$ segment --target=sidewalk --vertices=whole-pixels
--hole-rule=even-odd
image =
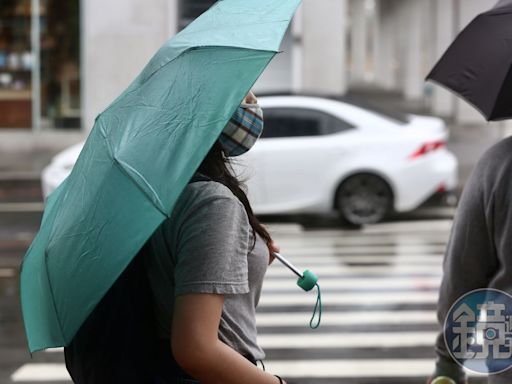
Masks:
[[[13,131],[0,131],[0,212],[6,214],[16,212],[40,212],[43,208],[42,202],[43,198],[41,188],[41,172],[50,162],[53,156],[62,150],[84,139],[84,133],[78,132],[53,132],[33,133],[29,131],[11,130]]]
[[[50,132],[34,133],[29,130],[12,130],[6,131],[0,130],[0,181],[5,180],[24,180],[39,179],[42,170],[51,160],[54,155],[66,148],[84,139],[86,133],[78,132],[54,131]]]

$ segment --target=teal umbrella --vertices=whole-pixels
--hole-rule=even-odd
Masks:
[[[21,301],[26,334],[31,352],[52,347],[67,346],[85,320],[156,228],[169,216],[178,197],[244,97],[276,53],[286,30],[300,0],[219,0],[214,6],[162,47],[128,89],[97,117],[93,128],[70,176],[48,199],[40,230],[24,258],[21,271]]]

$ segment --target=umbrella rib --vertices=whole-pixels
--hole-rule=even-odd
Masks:
[[[487,116],[480,107],[475,104],[471,101],[465,96],[461,94],[442,83],[430,77],[432,75],[430,74],[429,74],[426,80],[427,80],[435,84],[448,91],[454,95],[462,99],[469,104],[474,108],[483,116],[485,120],[489,121],[488,117]]]
[[[158,196],[158,195],[154,189],[141,173],[127,163],[119,159],[114,153],[111,143],[108,139],[108,136],[104,129],[104,127],[101,123],[100,130],[106,142],[107,147],[111,157],[113,158],[115,164],[132,182],[140,191],[148,197],[154,207],[161,213],[166,217],[168,217],[168,215],[165,211],[164,205]],[[140,179],[151,192],[152,195],[148,194],[146,190],[140,186],[130,173],[126,170],[128,169],[139,177]]]
[[[120,160],[114,155],[114,161],[117,166],[132,182],[138,188],[148,197],[154,207],[166,217],[168,217],[168,215],[165,211],[164,205],[154,188],[151,185],[144,177],[140,172],[127,163]],[[151,195],[143,188],[141,186],[127,170],[129,170],[139,177],[149,191],[151,191]]]

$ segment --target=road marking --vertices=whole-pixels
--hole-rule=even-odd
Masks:
[[[415,289],[438,288],[441,281],[441,277],[423,277],[413,278],[409,277],[371,278],[344,279],[328,277],[322,278],[320,284],[322,289],[349,289],[353,290],[360,289],[372,289],[381,290],[397,288],[406,289]],[[263,286],[263,290],[270,290],[274,291],[287,290],[291,288],[296,288],[296,284],[297,278],[293,275],[286,277],[275,279],[265,279]]]
[[[11,380],[14,382],[33,382],[56,381],[72,381],[65,367],[65,364],[60,364],[56,363],[52,364],[48,363],[30,363],[22,366],[11,375]]]
[[[12,268],[0,268],[0,278],[11,278],[17,276],[17,270],[16,270]]]
[[[289,247],[285,248],[281,246],[282,253],[285,255],[293,255],[297,256],[302,255],[307,255],[311,256],[318,255],[322,255],[326,256],[331,255],[341,255],[345,254],[356,255],[362,254],[363,255],[418,255],[433,254],[435,255],[444,254],[446,246],[442,245],[438,245],[428,246],[424,245],[402,246],[385,245],[383,246],[327,246],[315,247],[307,246]]]
[[[22,171],[19,170],[15,171],[0,171],[0,181],[25,181],[32,182],[36,184],[40,184],[40,179],[41,175],[40,172],[30,171]]]
[[[0,213],[9,213],[13,212],[17,213],[24,212],[43,212],[44,208],[44,203],[38,202],[23,202],[21,203],[0,203]]]
[[[331,333],[313,334],[309,333],[299,334],[264,334],[258,335],[258,344],[264,349],[297,349],[326,348],[336,348],[340,349],[345,348],[355,349],[360,348],[393,348],[416,347],[433,347],[439,332],[366,332],[362,333],[352,332],[348,333]]]
[[[428,265],[419,267],[418,265],[400,265],[378,266],[359,266],[355,267],[338,265],[332,266],[328,266],[324,265],[311,268],[316,275],[320,277],[331,276],[344,276],[364,274],[373,275],[406,274],[404,273],[427,275],[437,275],[442,273],[442,265]],[[267,276],[274,277],[288,276],[292,272],[284,266],[276,263],[274,266],[267,271]]]
[[[336,256],[296,256],[290,257],[290,261],[296,264],[307,264],[308,266],[323,265],[327,264],[330,265],[343,265],[344,263],[365,264],[373,264],[377,263],[382,264],[412,264],[416,265],[427,264],[437,264],[441,265],[443,260],[443,255],[439,254],[440,255],[413,255],[403,256],[405,255],[397,256],[368,256],[364,255],[352,256],[342,256],[344,255]]]
[[[331,379],[356,378],[389,378],[420,377],[425,378],[431,375],[435,366],[435,361],[432,359],[369,359],[345,360],[341,359],[321,360],[295,360],[276,360],[265,361],[265,365],[268,371],[278,374],[284,378],[288,379],[305,377],[310,378],[327,378]]]
[[[302,225],[295,223],[267,223],[265,225],[269,231],[275,235],[282,236],[294,235],[301,234],[305,231]]]
[[[438,292],[373,292],[351,293],[328,293],[322,294],[322,301],[323,305],[362,305],[366,306],[371,305],[408,304],[437,304]],[[303,305],[313,305],[316,298],[316,292],[305,293],[298,290],[296,293],[276,294],[270,294],[262,295],[260,302],[259,307],[267,307]]]
[[[320,237],[304,234],[303,236],[295,238],[287,237],[279,237],[279,245],[284,246],[298,246],[300,245],[309,246],[331,244],[339,246],[352,245],[415,245],[442,244],[447,243],[449,236],[445,234],[418,236],[411,235],[407,236],[393,235],[381,236],[383,235],[361,235],[346,237],[348,236],[334,236]]]
[[[388,223],[381,223],[364,227],[361,232],[366,234],[389,233],[397,233],[422,232],[441,232],[446,233],[451,230],[452,224],[452,219],[444,219],[442,220],[429,220],[407,221]]]
[[[46,353],[62,353],[64,352],[64,348],[62,347],[59,347],[55,348],[49,348],[43,351]]]
[[[452,224],[452,219],[443,219],[441,220],[420,220],[382,223],[365,226],[359,230],[328,229],[322,230],[307,230],[290,232],[285,234],[278,234],[278,236],[301,237],[309,236],[314,237],[328,237],[332,236],[349,237],[367,235],[398,235],[405,236],[411,232],[414,236],[432,235],[441,233],[445,235],[451,230]]]
[[[323,314],[321,324],[337,326],[340,325],[371,325],[418,324],[437,324],[437,317],[435,311],[371,311],[373,312],[364,311],[348,312],[327,312]],[[291,313],[288,312],[284,313],[257,313],[257,326],[290,326],[303,325],[311,316],[311,312],[297,312]]]

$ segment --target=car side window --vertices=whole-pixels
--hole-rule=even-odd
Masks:
[[[315,110],[299,108],[264,108],[264,129],[262,134],[262,138],[308,137],[337,133],[354,127],[349,124],[344,122],[326,113]]]
[[[356,127],[352,124],[347,122],[348,121],[343,120],[336,116],[329,116],[329,122],[326,126],[324,132],[325,135],[334,134],[343,132],[354,129]]]

